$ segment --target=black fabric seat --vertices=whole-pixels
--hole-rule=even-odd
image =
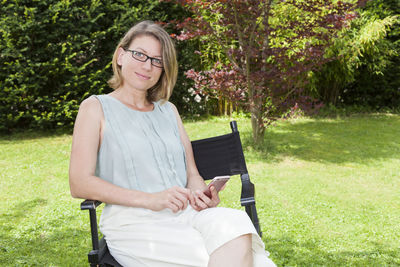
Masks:
[[[202,177],[206,180],[212,179],[216,176],[225,175],[240,175],[242,184],[241,197],[241,205],[245,207],[246,212],[251,219],[259,235],[262,235],[259,224],[256,208],[254,194],[255,190],[248,173],[236,121],[230,123],[232,133],[214,137],[198,140],[191,142],[197,167]],[[103,237],[99,242],[98,236],[96,212],[96,208],[102,202],[94,200],[86,200],[81,203],[81,210],[89,210],[90,216],[90,222],[93,248],[88,255],[89,262],[91,266],[122,266],[110,255],[107,245]]]

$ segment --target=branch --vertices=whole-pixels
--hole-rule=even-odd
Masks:
[[[242,72],[244,71],[242,67],[241,68],[238,62],[237,62],[235,58],[230,55],[230,52],[229,54],[227,50],[226,52],[225,52],[228,58],[236,68]]]
[[[265,29],[265,32],[270,32],[266,30],[269,29],[270,25],[269,24],[269,17],[271,8],[272,0],[268,0],[266,7],[266,9],[263,14],[264,19],[263,20],[264,25]],[[269,34],[266,34],[264,40],[262,50],[262,59],[263,65],[262,70],[265,71],[266,71],[266,59],[267,55],[266,53],[266,49],[269,48]]]
[[[238,15],[237,11],[236,6],[237,5],[233,4],[233,8],[234,14],[235,22],[234,26],[236,29],[239,41],[239,45],[242,47],[244,47],[243,36],[241,31],[240,30],[238,19]]]

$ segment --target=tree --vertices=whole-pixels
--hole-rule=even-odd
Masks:
[[[182,40],[196,38],[202,38],[203,42],[210,42],[220,47],[227,62],[216,62],[213,68],[203,71],[188,70],[188,76],[194,80],[196,90],[218,90],[234,101],[244,104],[250,110],[253,133],[253,138],[256,143],[262,142],[266,126],[280,114],[293,95],[299,94],[307,80],[308,72],[316,69],[331,59],[324,57],[324,50],[332,44],[332,39],[340,29],[349,25],[349,21],[356,17],[355,8],[357,3],[344,3],[340,1],[310,0],[285,0],[280,1],[268,0],[229,1],[223,0],[176,0],[176,2],[189,9],[194,15],[177,25],[183,29],[178,38]],[[366,1],[357,1],[358,5]]]

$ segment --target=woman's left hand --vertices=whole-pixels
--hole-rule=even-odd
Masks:
[[[220,199],[219,198],[218,193],[214,186],[210,187],[211,194],[211,198],[204,194],[204,192],[200,190],[197,190],[193,192],[195,202],[195,206],[194,208],[198,211],[208,208],[215,207],[220,203]]]

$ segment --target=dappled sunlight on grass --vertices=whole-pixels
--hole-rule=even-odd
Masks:
[[[345,266],[352,265],[361,266],[396,265],[400,264],[400,249],[396,240],[400,240],[400,195],[397,190],[400,186],[400,175],[398,171],[400,164],[400,115],[377,114],[368,116],[363,115],[334,119],[321,119],[301,118],[294,120],[277,122],[275,127],[267,129],[264,144],[256,147],[252,142],[250,122],[243,121],[239,123],[245,155],[252,180],[256,185],[256,200],[267,249],[271,252],[272,258],[280,265],[314,265]],[[235,193],[240,193],[239,178],[234,185],[229,185]],[[232,206],[227,199],[222,204]]]
[[[273,260],[280,266],[389,266],[400,265],[400,193],[400,169],[400,115],[372,114],[330,119],[299,118],[294,120],[278,121],[275,126],[267,129],[264,144],[255,147],[251,139],[251,125],[249,119],[241,118],[237,119],[251,180],[256,186],[256,202],[265,244]],[[0,210],[0,266],[87,266],[87,254],[91,245],[88,213],[79,209],[80,200],[70,198],[68,181],[68,166],[71,141],[71,134],[22,134],[0,137]],[[230,133],[229,117],[184,122],[191,140]],[[240,209],[240,176],[234,176],[220,194],[221,206]]]
[[[365,164],[378,163],[387,159],[400,158],[400,136],[393,135],[400,127],[400,115],[384,115],[377,115],[354,117],[343,119],[299,119],[292,121],[288,121],[278,122],[276,127],[269,128],[266,133],[264,144],[256,150],[252,157],[255,160],[260,160],[279,161],[284,160],[287,156],[302,160],[338,164],[354,163]],[[243,139],[246,149],[251,151],[252,137],[248,133]]]

